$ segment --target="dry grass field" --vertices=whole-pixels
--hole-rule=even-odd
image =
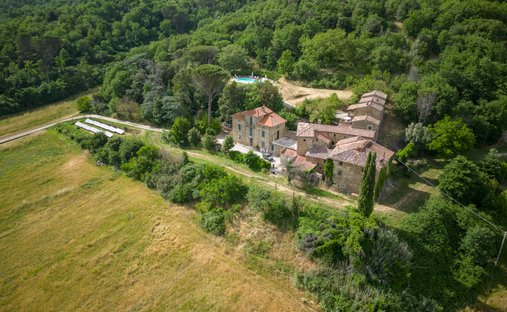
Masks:
[[[90,95],[96,92],[97,88],[79,93],[64,100],[55,103],[17,114],[0,119],[0,136],[26,129],[41,125],[60,118],[69,117],[77,114],[76,103],[78,97]]]
[[[304,311],[313,309],[304,303],[303,294],[291,286],[265,274],[256,273],[228,253],[224,241],[203,232],[197,223],[195,213],[190,209],[170,204],[145,186],[104,167],[97,167],[91,158],[72,143],[52,132],[44,133],[0,146],[0,256],[0,311],[18,310],[69,311],[84,310],[131,311],[135,310],[208,311]]]

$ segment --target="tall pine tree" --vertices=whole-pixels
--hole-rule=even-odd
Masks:
[[[367,160],[365,166],[361,184],[360,189],[358,201],[358,208],[361,213],[366,217],[370,216],[373,210],[374,202],[375,181],[376,169],[376,153],[369,152]]]

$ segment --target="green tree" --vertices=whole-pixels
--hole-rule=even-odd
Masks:
[[[213,116],[212,107],[213,101],[226,84],[230,76],[230,74],[221,67],[216,65],[206,64],[198,66],[194,69],[193,74],[193,79],[197,88],[207,97],[208,105],[207,114],[208,112],[208,123],[211,123],[212,117]]]
[[[231,122],[232,118],[231,116],[236,113],[245,110],[245,103],[246,103],[248,87],[244,86],[234,81],[225,86],[220,97],[218,101],[218,109],[221,119],[228,122]]]
[[[245,109],[253,109],[265,105],[273,111],[278,112],[283,109],[283,98],[279,92],[278,88],[271,83],[267,81],[265,82],[261,82],[255,83],[253,88],[250,89],[247,93],[246,105]]]
[[[358,208],[362,215],[366,217],[369,217],[373,211],[374,203],[375,182],[376,168],[376,153],[369,152],[367,160],[364,169],[360,189],[358,201]]]
[[[222,147],[222,152],[226,154],[228,154],[230,150],[234,147],[234,141],[232,137],[233,136],[226,136],[224,139]]]
[[[438,188],[444,193],[465,205],[472,204],[479,205],[489,192],[487,182],[488,178],[485,174],[481,172],[476,164],[468,160],[463,156],[457,156],[446,165],[442,173],[439,177],[439,183]]]
[[[280,58],[277,63],[277,69],[279,73],[290,76],[292,73],[294,69],[294,65],[296,61],[292,54],[290,50],[285,50],[282,54]]]
[[[215,136],[209,134],[205,134],[202,139],[202,143],[205,149],[211,152],[212,151],[214,151],[217,143],[216,138]]]
[[[418,118],[417,100],[419,87],[415,82],[407,81],[402,84],[399,90],[396,94],[394,98],[394,108],[397,115],[407,124],[413,122],[417,122]]]
[[[326,159],[324,163],[324,167],[323,167],[325,178],[326,176],[326,182],[331,183],[332,183],[333,179],[333,174],[334,164],[332,159]]]
[[[474,135],[463,121],[459,118],[452,120],[448,115],[445,118],[435,123],[434,125],[430,126],[430,132],[432,137],[431,141],[428,145],[428,149],[444,157],[449,158],[462,153],[471,148],[475,143],[475,137]]]
[[[227,46],[223,48],[218,57],[218,61],[219,65],[233,73],[243,73],[247,72],[250,68],[248,60],[248,55],[244,48],[237,45],[232,44]]]
[[[201,139],[199,130],[194,127],[195,128],[191,128],[188,132],[188,141],[191,146],[195,147],[199,146]]]
[[[80,97],[77,101],[77,107],[78,111],[82,112],[89,111],[91,108],[91,98],[86,96],[82,97]]]
[[[501,160],[501,156],[496,149],[490,149],[484,159],[479,162],[479,166],[480,170],[487,174],[490,179],[495,179],[501,183],[507,179],[507,162]]]
[[[178,117],[173,124],[169,132],[169,142],[177,146],[183,147],[188,146],[189,142],[188,140],[189,132],[191,128],[191,124],[190,121],[183,117]]]

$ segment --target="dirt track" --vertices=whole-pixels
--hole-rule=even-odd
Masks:
[[[285,102],[293,106],[297,106],[301,104],[305,99],[309,99],[324,98],[331,96],[332,94],[336,94],[340,100],[348,100],[352,95],[352,91],[348,90],[340,90],[320,89],[303,87],[297,86],[289,82],[285,78],[281,77],[275,84],[278,88]]]

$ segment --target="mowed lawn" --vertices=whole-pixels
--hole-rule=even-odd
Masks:
[[[71,116],[77,114],[76,102],[77,98],[94,94],[99,89],[95,88],[90,90],[82,92],[70,97],[69,98],[53,104],[47,105],[0,119],[0,136],[19,131],[35,127],[57,119]]]
[[[89,156],[72,143],[52,132],[45,133],[0,146],[0,311],[14,310],[63,311],[88,310],[123,311],[128,310],[196,311],[287,311],[310,310],[302,302],[302,295],[298,290],[254,273],[225,253],[225,247],[221,240],[203,232],[196,221],[196,214],[190,209],[172,205],[142,184],[120,175],[109,168],[97,167]]]

